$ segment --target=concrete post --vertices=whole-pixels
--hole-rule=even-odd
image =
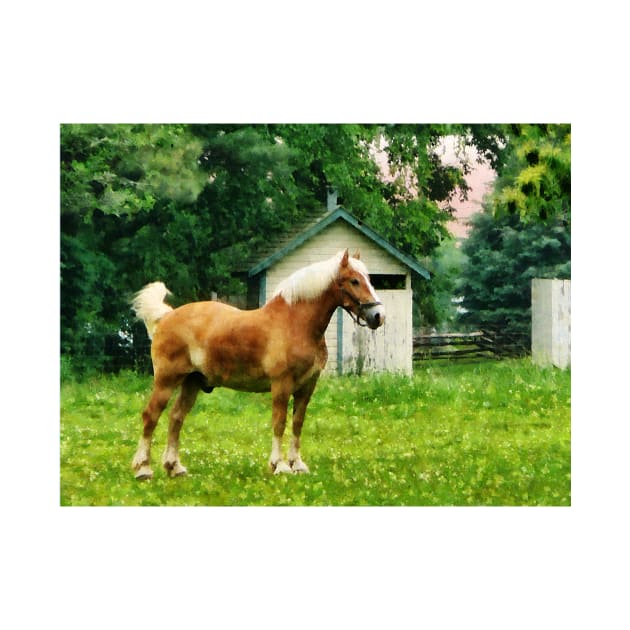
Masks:
[[[571,324],[571,280],[545,279],[533,279],[531,291],[532,299],[532,359],[535,364],[542,366],[552,365],[564,369],[570,366],[571,360],[571,344],[570,340]]]

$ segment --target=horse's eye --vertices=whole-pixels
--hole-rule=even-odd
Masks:
[[[354,278],[350,280],[350,281],[353,286],[357,286],[357,288],[360,284],[359,280],[355,278]]]

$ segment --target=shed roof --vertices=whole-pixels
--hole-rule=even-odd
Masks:
[[[381,247],[397,260],[410,269],[426,279],[430,279],[430,273],[414,259],[393,246],[368,226],[340,206],[330,211],[309,215],[303,223],[281,238],[247,261],[247,271],[250,278],[273,265],[312,237],[318,234],[337,221],[344,221]]]

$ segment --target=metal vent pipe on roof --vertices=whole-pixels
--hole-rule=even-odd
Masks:
[[[327,210],[330,211],[336,209],[338,206],[338,195],[337,190],[331,187],[327,187]]]

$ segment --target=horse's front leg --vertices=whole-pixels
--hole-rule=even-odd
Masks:
[[[305,416],[306,409],[316,385],[319,375],[317,374],[298,390],[294,394],[292,430],[293,435],[291,441],[288,454],[288,462],[293,472],[300,473],[309,473],[309,468],[302,460],[300,454],[300,438]]]
[[[282,459],[282,442],[286,424],[288,402],[291,390],[289,381],[273,381],[271,388],[272,398],[272,425],[273,431],[272,444],[272,448],[269,460],[269,465],[272,471],[276,474],[287,472],[291,472],[291,468],[286,461]]]

